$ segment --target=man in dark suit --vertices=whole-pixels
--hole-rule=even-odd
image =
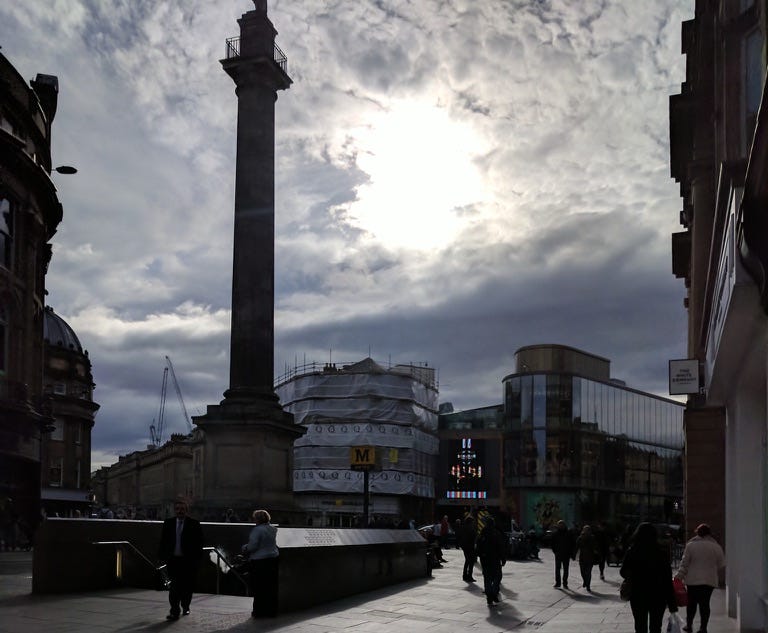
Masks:
[[[158,557],[162,561],[166,562],[170,585],[169,595],[170,611],[167,620],[177,620],[181,613],[188,616],[198,565],[201,558],[203,543],[203,535],[200,523],[187,515],[189,505],[184,497],[178,497],[174,504],[175,517],[164,520],[162,528]]]
[[[555,557],[555,581],[554,588],[560,588],[562,579],[562,585],[566,590],[568,587],[569,565],[571,557],[574,553],[575,549],[575,539],[573,535],[569,530],[564,520],[558,520],[555,530],[551,538],[551,547]]]

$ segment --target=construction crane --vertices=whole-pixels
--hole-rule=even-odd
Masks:
[[[191,419],[187,411],[179,384],[175,373],[171,359],[166,354],[165,358],[166,362],[163,373],[161,392],[161,399],[158,417],[150,426],[150,438],[153,446],[158,447],[162,444],[162,438],[165,419],[165,409],[167,393],[168,374],[170,373],[180,406],[190,434],[193,429]]]

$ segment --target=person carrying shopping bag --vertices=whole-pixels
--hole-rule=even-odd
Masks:
[[[688,595],[688,603],[686,607],[686,624],[682,630],[688,632],[693,631],[693,622],[698,609],[700,616],[700,627],[698,633],[707,633],[707,627],[710,616],[710,599],[714,589],[719,583],[719,575],[726,565],[723,550],[712,536],[710,526],[703,523],[695,529],[695,535],[686,545],[680,565],[675,577],[685,582]]]

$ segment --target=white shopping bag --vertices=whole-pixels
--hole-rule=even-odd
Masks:
[[[679,618],[677,613],[670,613],[669,617],[667,622],[666,633],[682,633],[682,629]]]

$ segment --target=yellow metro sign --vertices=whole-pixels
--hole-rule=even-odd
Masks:
[[[375,447],[371,446],[358,446],[356,447],[350,447],[350,465],[353,470],[370,470],[374,468],[375,464]]]

